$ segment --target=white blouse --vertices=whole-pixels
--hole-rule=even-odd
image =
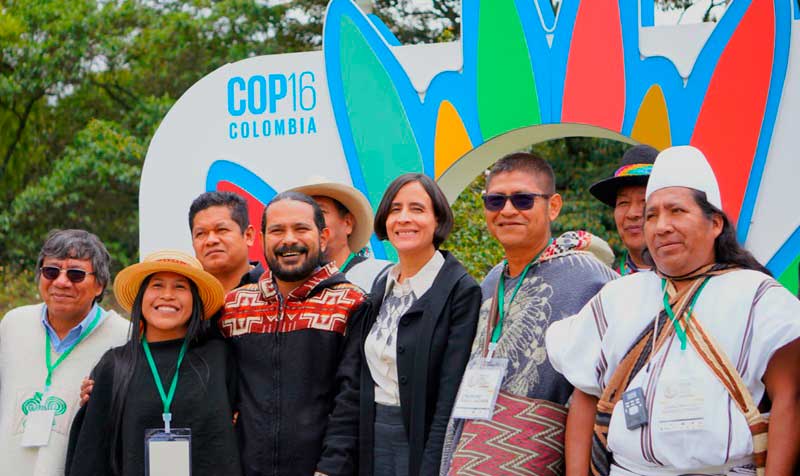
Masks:
[[[396,356],[397,335],[400,319],[408,310],[432,285],[435,278],[445,262],[443,255],[437,250],[428,262],[413,277],[404,277],[403,282],[398,282],[400,271],[399,263],[389,270],[383,301],[377,317],[365,341],[365,353],[368,366],[375,385],[375,403],[399,407],[400,403]]]

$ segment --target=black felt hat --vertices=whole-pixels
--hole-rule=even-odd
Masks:
[[[617,191],[620,187],[635,185],[646,185],[655,159],[658,154],[658,150],[648,145],[642,144],[630,148],[623,155],[619,166],[613,176],[597,182],[590,187],[589,191],[596,198],[610,207],[615,207]]]

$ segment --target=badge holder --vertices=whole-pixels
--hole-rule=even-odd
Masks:
[[[681,350],[679,356],[679,363],[674,367],[682,369],[680,375],[660,379],[656,400],[658,408],[658,415],[657,428],[659,432],[692,431],[705,429],[706,402],[704,392],[705,384],[702,377],[688,360],[687,351]]]
[[[42,393],[37,392],[31,399],[27,400],[23,406],[29,408],[24,421],[24,430],[20,444],[21,447],[32,448],[48,446],[54,422],[56,411],[48,408],[43,403],[47,398],[49,389],[46,388]]]
[[[171,428],[172,415],[170,408],[176,389],[181,362],[182,362],[188,345],[185,339],[177,360],[175,372],[168,393],[164,392],[163,386],[146,339],[142,339],[142,346],[157,388],[163,404],[162,418],[164,423],[163,429],[146,429],[144,441],[145,445],[145,476],[191,476],[191,430],[187,428]]]
[[[145,476],[191,476],[191,428],[170,428],[169,423],[172,415],[164,414],[165,428],[151,429],[145,429]]]
[[[507,358],[486,358],[480,357],[471,361],[463,376],[452,414],[453,418],[480,420],[489,420],[493,418],[494,410],[501,386],[506,373],[509,362]]]

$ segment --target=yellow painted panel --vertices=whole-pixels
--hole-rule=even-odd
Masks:
[[[646,94],[640,108],[632,130],[631,137],[638,142],[650,145],[658,150],[662,150],[671,146],[671,142],[669,118],[667,108],[662,89],[657,85],[653,85]]]
[[[457,160],[473,148],[467,132],[459,115],[454,107],[450,102],[445,100],[441,103],[438,114],[436,126],[434,150],[434,161],[435,175],[436,179]]]

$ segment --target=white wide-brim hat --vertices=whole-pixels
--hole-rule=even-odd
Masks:
[[[353,229],[348,238],[348,244],[351,251],[357,252],[367,245],[373,232],[373,211],[366,197],[359,191],[351,186],[335,182],[323,177],[315,176],[309,178],[304,185],[288,189],[311,196],[323,196],[337,200],[348,209],[355,219]]]
[[[147,276],[160,272],[172,272],[184,276],[196,284],[204,309],[204,320],[212,317],[224,303],[224,290],[222,284],[211,274],[203,270],[201,263],[195,258],[185,253],[175,250],[162,250],[150,254],[144,258],[142,262],[127,267],[118,273],[114,282],[114,294],[119,304],[130,313],[134,302],[142,284]]]
[[[646,188],[646,199],[650,198],[651,194],[662,189],[672,187],[684,187],[704,192],[709,203],[718,209],[722,211],[722,204],[720,192],[717,180],[713,171],[704,154],[694,146],[674,146],[666,149],[659,153],[653,166]]]

